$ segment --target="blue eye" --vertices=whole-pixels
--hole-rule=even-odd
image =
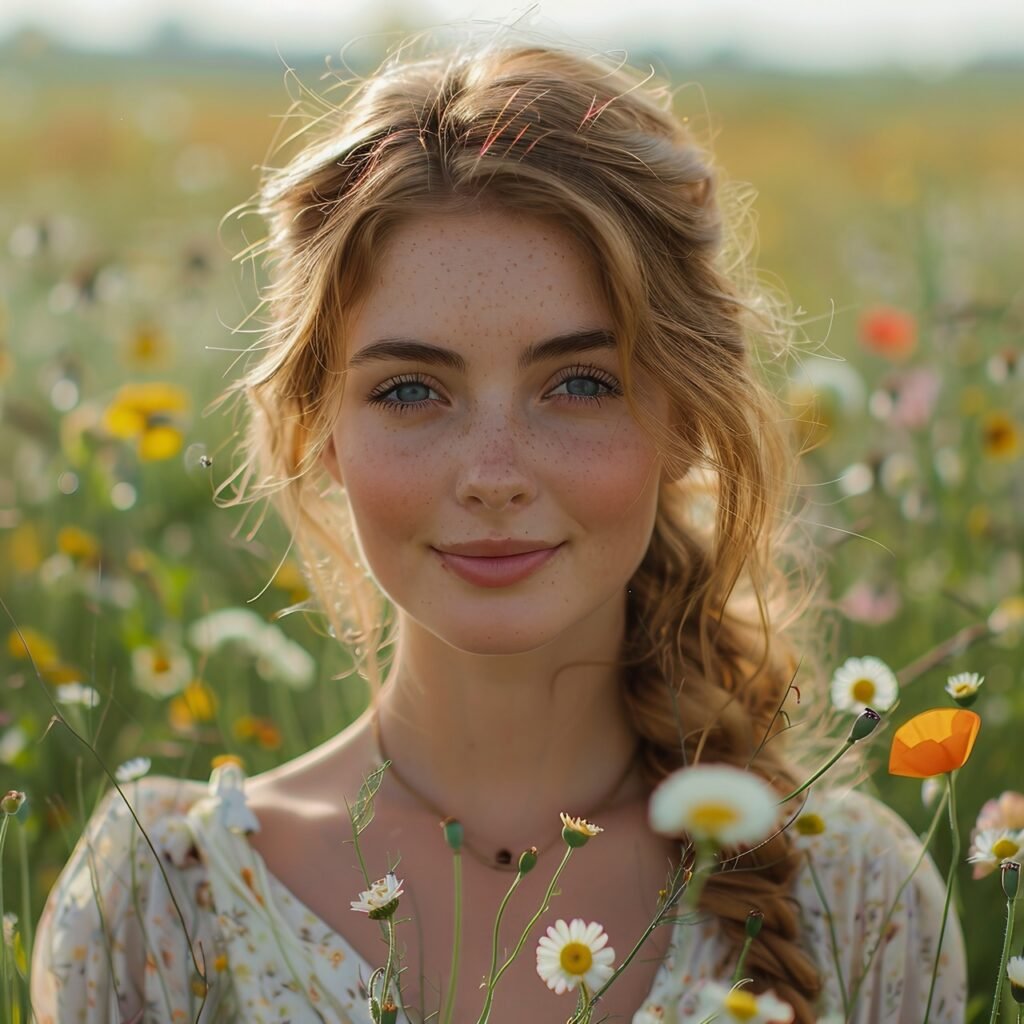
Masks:
[[[413,375],[388,380],[368,396],[367,402],[371,405],[379,405],[399,413],[424,407],[432,402],[432,397],[439,397],[436,391],[422,379]]]
[[[554,388],[550,394],[565,398],[574,404],[583,403],[600,403],[604,398],[621,396],[623,392],[618,382],[608,373],[595,367],[578,367],[568,368],[561,372]],[[556,391],[564,385],[566,390],[559,395]]]

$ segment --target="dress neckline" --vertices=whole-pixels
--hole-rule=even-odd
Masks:
[[[270,871],[263,857],[249,840],[246,830],[255,823],[255,830],[259,830],[259,820],[247,804],[244,785],[246,776],[239,764],[219,765],[211,774],[209,789],[212,799],[207,802],[214,812],[200,817],[202,824],[214,829],[232,845],[240,845],[258,868],[258,874],[277,890],[275,894],[293,905],[296,911],[312,923],[320,935],[339,947],[356,969],[358,979],[364,986],[376,968],[365,960],[346,938],[325,921],[302,900],[280,879]],[[670,961],[678,958],[684,937],[683,928],[687,918],[680,914],[673,924],[670,942],[654,976],[651,988],[633,1014],[638,1012],[652,1002],[663,1001],[661,993],[666,984]],[[407,1024],[409,1019],[403,1013],[400,1019]]]

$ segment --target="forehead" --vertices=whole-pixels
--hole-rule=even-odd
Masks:
[[[453,343],[461,339],[516,338],[524,344],[585,325],[612,327],[594,265],[582,244],[567,229],[552,221],[500,209],[475,212],[425,214],[409,218],[394,229],[374,268],[367,291],[349,319],[349,355],[376,338],[403,335],[439,343]]]

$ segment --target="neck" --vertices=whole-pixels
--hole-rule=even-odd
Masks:
[[[600,825],[600,811],[640,795],[643,786],[636,770],[617,787],[636,750],[637,736],[627,720],[618,661],[624,630],[624,600],[600,610],[599,618],[537,650],[511,655],[478,655],[456,649],[407,619],[400,622],[395,661],[379,702],[380,728],[387,752],[401,776],[439,810],[463,822],[468,838],[478,845],[519,849],[544,843],[559,833],[559,812],[582,817],[592,813]],[[417,805],[415,796],[391,786],[392,799]]]

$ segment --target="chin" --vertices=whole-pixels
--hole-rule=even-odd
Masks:
[[[535,608],[532,614],[521,619],[513,615],[494,615],[481,617],[477,608],[477,615],[454,621],[450,619],[440,622],[426,622],[420,623],[436,636],[452,647],[468,654],[506,656],[530,653],[548,645],[573,625],[550,616],[539,616]]]

